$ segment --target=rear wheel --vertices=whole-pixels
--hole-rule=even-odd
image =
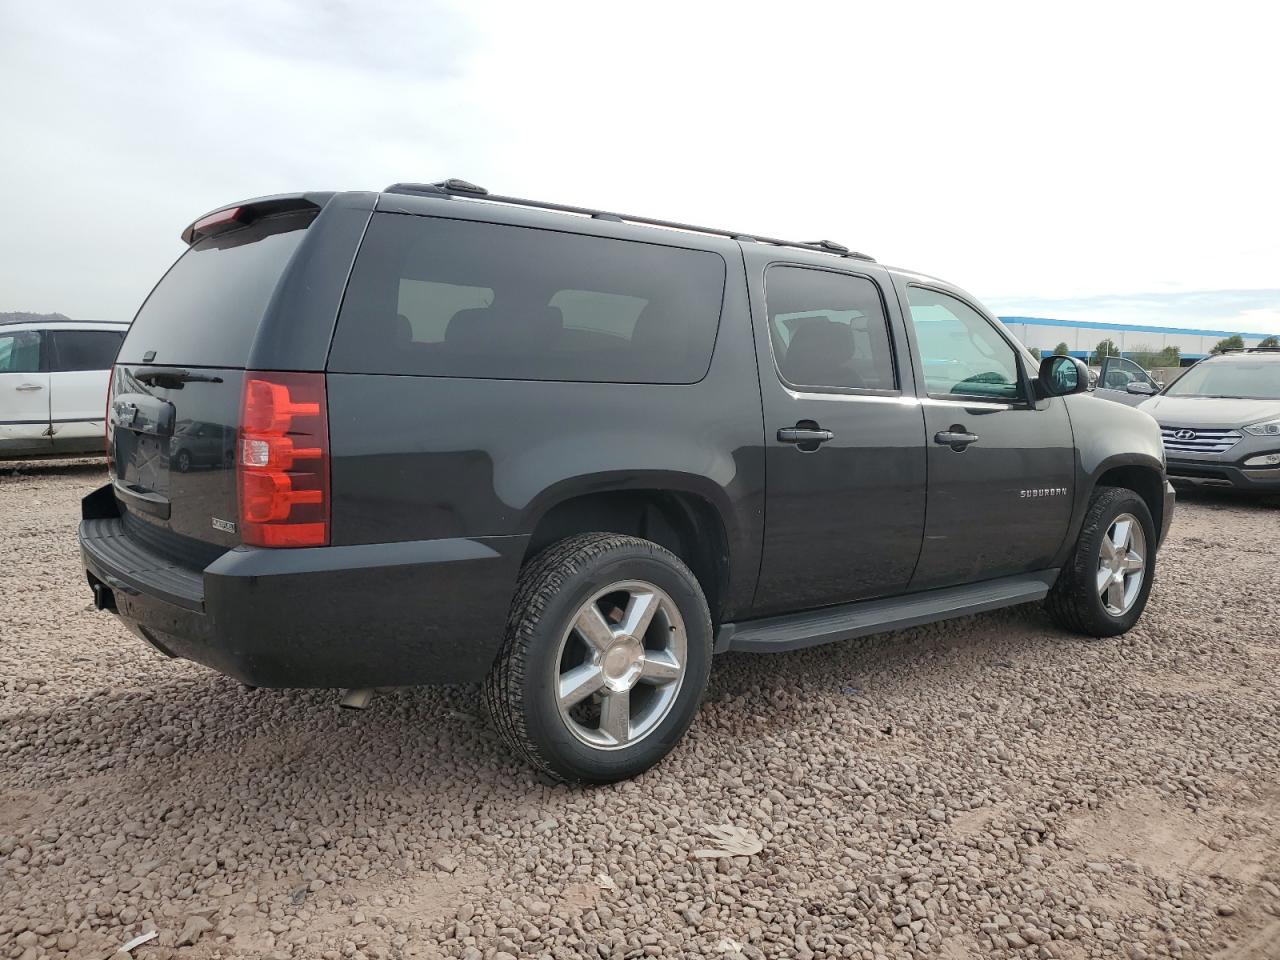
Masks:
[[[1093,494],[1074,553],[1046,600],[1046,607],[1055,620],[1069,630],[1093,636],[1114,636],[1127,632],[1137,622],[1145,607],[1154,577],[1157,536],[1146,502],[1131,489],[1115,487],[1101,487]]]
[[[712,643],[710,617],[701,589],[689,569],[669,551],[649,541],[600,532],[573,537],[549,547],[527,565],[520,578],[503,647],[485,683],[486,700],[498,730],[512,749],[548,774],[560,780],[601,783],[633,777],[659,762],[689,727],[708,680]]]

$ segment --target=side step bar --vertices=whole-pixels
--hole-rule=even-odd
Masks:
[[[1043,599],[1057,578],[1059,570],[1051,569],[1038,572],[890,598],[863,601],[805,612],[721,625],[716,637],[715,652],[783,652],[982,612]]]

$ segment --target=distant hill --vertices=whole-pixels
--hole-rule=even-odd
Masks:
[[[0,324],[11,323],[62,321],[67,321],[72,319],[60,313],[41,314],[28,312],[14,311],[16,312],[0,312]]]

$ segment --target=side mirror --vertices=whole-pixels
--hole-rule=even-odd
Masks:
[[[1150,384],[1144,381],[1135,380],[1128,383],[1126,387],[1127,392],[1131,394],[1144,395],[1150,396],[1156,392],[1155,388]]]
[[[1040,364],[1038,378],[1039,391],[1044,397],[1061,396],[1086,392],[1090,389],[1089,371],[1085,363],[1075,357],[1055,355],[1043,359]]]

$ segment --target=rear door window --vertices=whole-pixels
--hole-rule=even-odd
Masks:
[[[375,215],[361,247],[343,303],[328,366],[334,372],[485,378],[614,382],[691,383],[702,379],[708,368],[717,331],[725,282],[724,259],[712,252],[530,228],[383,213]]]
[[[155,288],[134,320],[119,355],[120,362],[141,363],[147,353],[154,351],[153,363],[243,368],[270,299],[314,216],[313,212],[267,217],[238,229],[203,239],[184,253]]]
[[[771,266],[766,273],[766,299],[769,313],[771,344],[778,371],[789,385],[808,388],[892,392],[898,388],[884,305],[877,284],[868,278],[818,269],[789,266]]]
[[[124,332],[80,330],[55,330],[50,333],[52,343],[51,370],[55,372],[108,370],[114,362],[124,337]]]

